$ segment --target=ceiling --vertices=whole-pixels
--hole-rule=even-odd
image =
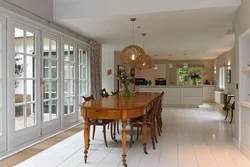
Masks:
[[[104,45],[105,49],[120,51],[127,45],[132,44],[133,39],[132,32],[132,23],[129,19],[133,17],[137,18],[134,28],[135,36],[135,44],[143,46],[142,33],[146,33],[144,40],[144,49],[152,58],[157,59],[187,60],[192,59],[212,59],[235,46],[234,40],[235,36],[233,33],[233,23],[235,12],[240,5],[241,0],[158,0],[156,3],[151,0],[129,0],[125,1],[119,0],[108,0],[104,1],[92,0],[54,0],[54,20],[65,26],[78,32],[83,35],[98,41]]]

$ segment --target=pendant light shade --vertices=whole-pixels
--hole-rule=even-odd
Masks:
[[[131,20],[133,23],[133,44],[125,47],[121,52],[120,57],[123,64],[135,64],[133,63],[137,60],[136,59],[142,56],[145,56],[145,52],[144,51],[140,46],[136,45],[134,45],[134,23],[136,20],[136,18],[131,18]]]
[[[153,68],[153,61],[151,57],[149,55],[145,54],[145,56],[141,56],[136,59],[135,63],[135,67],[138,68],[145,69],[149,68]],[[144,33],[142,34],[143,38],[143,50],[144,48],[144,37],[147,35]]]

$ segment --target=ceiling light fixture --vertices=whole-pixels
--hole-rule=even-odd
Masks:
[[[154,67],[153,66],[153,61],[151,57],[149,55],[145,54],[145,56],[141,56],[136,59],[135,63],[135,67],[138,68],[146,69]],[[146,35],[146,33],[144,33],[142,34],[143,38],[143,50],[144,48],[144,38]]]
[[[127,46],[121,51],[120,58],[123,64],[134,64],[134,62],[137,58],[141,56],[145,56],[145,53],[143,49],[137,45],[134,45],[134,23],[136,20],[136,18],[131,18],[131,20],[133,24],[133,41],[132,45]]]
[[[186,62],[183,63],[183,68],[188,68],[188,63]]]

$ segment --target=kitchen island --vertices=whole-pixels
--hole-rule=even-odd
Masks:
[[[139,92],[156,92],[160,93],[160,92],[164,91],[165,93],[163,100],[163,105],[166,106],[172,106],[191,107],[198,107],[203,104],[204,95],[205,91],[206,93],[208,88],[212,89],[215,87],[212,85],[191,86],[187,85],[168,85],[164,86],[139,86]]]

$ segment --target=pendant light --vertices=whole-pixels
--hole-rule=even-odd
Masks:
[[[153,63],[152,59],[149,55],[145,54],[145,56],[141,56],[136,59],[135,63],[135,67],[137,68],[146,69],[151,68],[153,67]],[[146,33],[144,33],[142,34],[143,38],[143,50],[144,48],[144,38],[146,35]]]
[[[136,20],[136,18],[131,18],[131,20],[133,24],[133,41],[132,45],[127,46],[121,51],[120,58],[123,64],[131,64],[133,66],[136,59],[142,56],[145,56],[145,53],[143,49],[137,45],[134,45],[134,23]]]

